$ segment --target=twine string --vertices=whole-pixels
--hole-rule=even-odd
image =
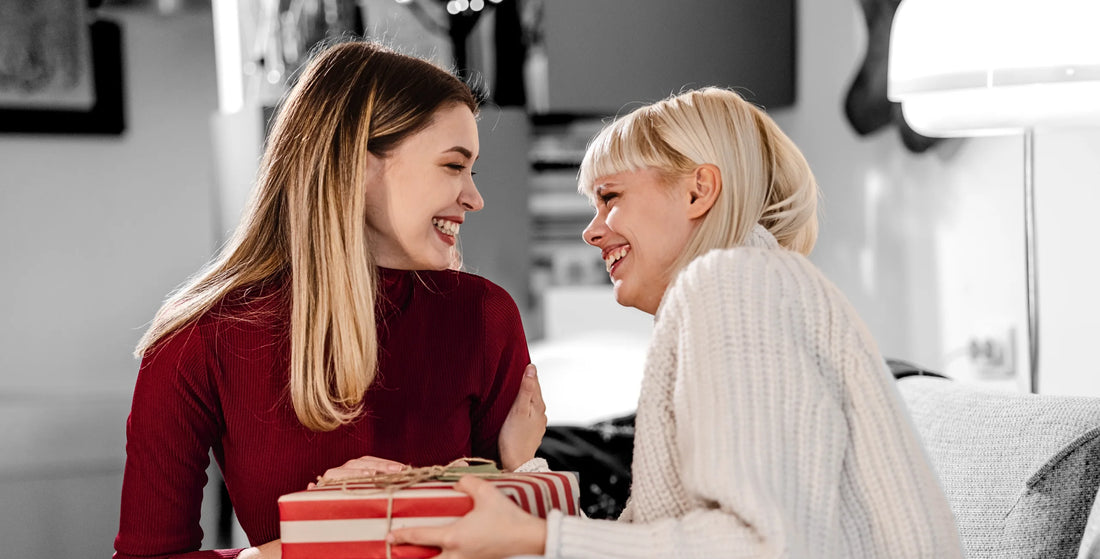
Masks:
[[[388,536],[392,529],[392,520],[394,497],[395,490],[388,490],[387,516],[386,533],[387,535],[385,548],[386,552],[386,559],[392,559],[392,545]]]
[[[453,461],[446,465],[438,465],[416,468],[411,468],[393,473],[383,473],[337,479],[325,479],[318,475],[316,487],[339,486],[348,491],[348,484],[370,484],[382,488],[398,490],[405,488],[420,482],[437,478],[447,474],[458,473],[452,470],[459,467],[464,462],[470,465],[477,463],[495,465],[494,461],[482,458],[465,457]]]
[[[437,465],[417,468],[411,468],[395,473],[384,473],[331,480],[327,480],[319,476],[315,485],[321,487],[339,486],[342,492],[364,496],[376,495],[384,491],[387,495],[386,534],[392,530],[394,497],[396,492],[421,482],[435,479],[448,474],[459,473],[454,469],[463,467],[463,462],[467,465],[480,464],[490,464],[495,465],[495,461],[482,458],[466,457],[455,460],[444,466]],[[392,545],[387,538],[385,547],[387,559],[392,559]],[[352,484],[371,484],[374,488],[357,489],[348,487]]]

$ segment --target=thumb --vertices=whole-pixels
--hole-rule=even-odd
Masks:
[[[460,478],[459,482],[455,485],[455,489],[468,495],[473,499],[475,508],[479,502],[485,499],[487,495],[491,495],[496,489],[487,481],[477,476],[469,475],[465,475]]]
[[[524,375],[521,381],[520,392],[522,394],[529,398],[534,399],[541,391],[536,368],[534,364],[530,364],[526,367]]]
[[[533,401],[536,395],[540,391],[540,386],[536,376],[524,376],[521,382],[520,389],[517,397],[517,401],[521,400],[525,403]]]
[[[528,416],[536,401],[541,399],[541,392],[537,377],[534,373],[534,365],[529,365],[523,377],[517,394],[511,410],[511,414],[517,414],[521,416]]]

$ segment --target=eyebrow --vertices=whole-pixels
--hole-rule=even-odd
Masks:
[[[610,181],[598,184],[594,187],[593,192],[598,196],[602,194],[605,191],[616,186],[617,183]]]
[[[594,186],[592,190],[592,196],[589,197],[589,205],[594,208],[597,208],[602,201],[603,193],[611,187],[612,183],[601,183]]]
[[[443,153],[456,152],[464,156],[465,158],[470,159],[473,157],[473,153],[468,149],[464,147],[460,146],[454,146],[450,148],[443,151]]]

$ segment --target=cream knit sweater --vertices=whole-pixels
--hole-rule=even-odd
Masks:
[[[749,558],[962,558],[961,546],[951,511],[873,340],[844,296],[804,256],[778,247],[774,238],[759,225],[747,246],[710,252],[688,266],[664,295],[647,356],[636,424],[632,495],[619,522],[550,515],[545,556],[559,558]]]

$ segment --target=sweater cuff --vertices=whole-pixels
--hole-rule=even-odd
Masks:
[[[543,458],[536,457],[522,464],[512,471],[518,473],[549,472],[551,471],[546,460]]]
[[[548,559],[556,559],[560,557],[561,527],[562,520],[564,516],[560,510],[556,509],[552,509],[549,513],[546,519],[547,532],[544,553],[544,557]]]

